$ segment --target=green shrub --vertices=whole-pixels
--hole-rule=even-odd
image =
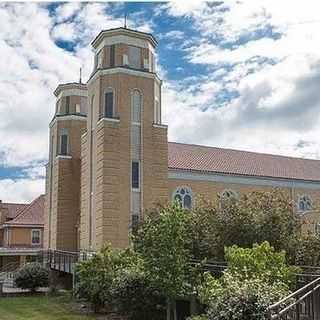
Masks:
[[[40,287],[47,287],[49,282],[49,274],[47,269],[43,267],[40,263],[28,263],[17,271],[14,279],[16,286],[22,289],[28,289],[34,292]]]
[[[75,292],[78,297],[83,298],[90,302],[94,308],[95,312],[107,305],[112,306],[112,297],[111,290],[113,281],[117,278],[117,273],[127,269],[134,270],[141,270],[141,261],[137,255],[130,249],[122,250],[111,249],[108,245],[99,252],[92,257],[92,258],[77,265],[76,272],[76,279]]]
[[[289,294],[289,285],[293,278],[295,269],[285,265],[285,252],[276,253],[269,243],[265,242],[259,246],[255,244],[252,249],[247,248],[245,249],[234,246],[225,250],[228,263],[228,268],[220,279],[216,279],[206,272],[202,285],[198,289],[198,291],[201,302],[207,306],[206,317],[210,320],[259,320],[266,319],[266,313],[268,306],[280,300]]]
[[[165,319],[165,315],[166,301],[164,297],[160,295],[159,290],[154,288],[143,272],[127,270],[123,272],[120,272],[114,280],[111,288],[112,304],[116,307],[118,312],[124,315],[128,320],[149,320],[147,319],[160,320]]]
[[[260,278],[271,284],[278,281],[283,283],[289,285],[295,280],[295,274],[300,270],[296,267],[288,266],[286,263],[286,255],[284,251],[276,252],[274,248],[267,242],[263,242],[261,245],[254,244],[252,248],[241,248],[237,246],[233,246],[225,249],[225,259],[228,265],[228,273],[237,274],[237,276],[240,280],[244,280],[252,278]]]

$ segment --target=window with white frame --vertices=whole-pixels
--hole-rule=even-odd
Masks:
[[[298,207],[298,211],[300,212],[304,212],[312,210],[312,202],[311,198],[307,195],[302,195],[300,196],[299,196],[297,205]]]
[[[318,235],[319,237],[320,233],[320,223],[318,222],[317,222],[313,225],[315,226],[315,230],[314,230],[316,235]]]
[[[192,205],[192,192],[191,188],[184,186],[180,187],[178,187],[175,191],[173,195],[173,200],[181,204],[182,207],[186,209],[191,209]]]
[[[41,241],[41,231],[38,229],[34,229],[33,231],[32,229],[31,240],[32,245],[40,245]]]

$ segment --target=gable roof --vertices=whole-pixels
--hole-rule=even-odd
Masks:
[[[0,203],[0,210],[6,211],[6,218],[8,219],[12,219],[16,217],[19,213],[19,212],[24,209],[29,205],[27,204],[9,203]]]
[[[44,195],[40,195],[40,196],[30,203],[27,207],[20,211],[18,215],[12,220],[5,223],[7,225],[22,225],[20,226],[28,225],[32,225],[43,226],[44,224],[44,211],[45,197]]]
[[[298,158],[268,154],[243,151],[203,146],[199,145],[187,144],[169,142],[168,147],[168,165],[169,169],[195,171],[207,173],[216,173],[251,176],[289,179],[309,181],[320,181],[320,160],[315,160]]]

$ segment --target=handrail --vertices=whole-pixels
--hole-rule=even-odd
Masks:
[[[282,299],[278,302],[268,307],[270,308],[267,309],[270,309],[274,308],[288,300],[295,297],[296,296],[300,293],[304,291],[309,287],[312,286],[317,283],[320,282],[320,278],[318,278],[313,281],[309,283],[303,287],[297,290],[286,297]]]
[[[286,320],[289,314],[290,319],[300,319],[300,316],[305,315],[303,316],[308,316],[303,318],[306,319],[319,319],[319,315],[318,313],[319,307],[318,305],[319,301],[315,299],[315,295],[319,295],[320,291],[320,278],[319,275],[316,279],[310,282],[301,288],[290,294],[279,301],[273,304],[267,308],[267,312],[269,320],[280,318],[281,320],[284,315]],[[316,309],[317,314],[317,318],[313,317]],[[310,274],[307,276],[315,276]],[[302,310],[302,306],[305,308]],[[311,311],[312,313],[312,318],[311,315]]]

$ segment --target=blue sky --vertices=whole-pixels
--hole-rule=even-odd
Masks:
[[[93,58],[90,43],[100,30],[122,26],[125,12],[128,16],[128,27],[153,33],[159,43],[157,52],[158,72],[164,83],[162,95],[164,122],[169,125],[169,140],[319,159],[320,155],[320,144],[318,140],[320,132],[320,65],[319,2],[315,0],[306,0],[302,3],[285,0],[250,0],[205,2],[184,0],[177,2],[109,2],[0,3],[0,141],[0,199],[7,201],[28,201],[44,191],[45,164],[48,152],[48,124],[53,115],[54,107],[53,91],[59,83],[77,80],[80,66],[86,81],[93,68]]]

